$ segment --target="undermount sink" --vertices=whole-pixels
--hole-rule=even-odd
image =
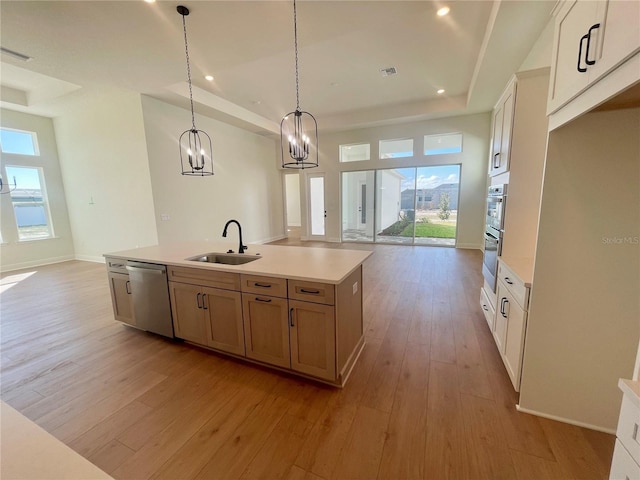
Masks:
[[[257,255],[238,254],[220,253],[213,252],[211,253],[203,254],[188,258],[185,260],[207,263],[213,263],[229,265],[239,265],[248,263],[260,259],[261,257]]]

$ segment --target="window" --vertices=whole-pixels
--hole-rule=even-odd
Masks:
[[[462,133],[448,133],[450,134],[426,135],[424,137],[424,155],[435,155],[457,153],[462,153]]]
[[[340,145],[340,154],[339,161],[344,162],[363,161],[370,160],[370,144],[365,144]]]
[[[398,158],[409,157],[413,157],[413,139],[381,140],[379,144],[380,154],[380,159]]]
[[[16,154],[35,156],[39,155],[36,134],[33,132],[29,132],[5,128],[0,128],[0,148],[3,153]]]
[[[6,166],[7,175],[11,180],[15,179],[17,186],[10,194],[13,207],[20,241],[43,239],[53,237],[53,231],[50,220],[50,214],[42,169],[33,167]]]

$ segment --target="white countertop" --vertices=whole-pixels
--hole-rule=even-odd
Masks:
[[[619,388],[623,391],[623,393],[629,397],[633,402],[636,406],[640,408],[640,381],[636,381],[627,379],[620,378],[618,384]]]
[[[238,243],[222,242],[184,242],[176,244],[152,246],[104,254],[104,256],[168,265],[180,266],[248,274],[303,280],[316,281],[333,284],[339,284],[371,255],[372,251],[271,245],[249,245],[246,254],[253,255],[260,253],[260,259],[241,265],[229,265],[190,261],[184,259],[191,257],[212,252],[224,253],[230,249],[237,250]]]
[[[527,257],[506,257],[502,256],[498,259],[504,264],[521,280],[525,287],[531,288],[533,280],[534,261],[533,258]]]
[[[47,432],[4,402],[0,402],[1,434],[2,439],[0,452],[2,460],[0,468],[0,478],[7,480],[17,479],[26,480],[83,480],[114,479]]]

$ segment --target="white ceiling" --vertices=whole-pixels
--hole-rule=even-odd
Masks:
[[[186,18],[196,111],[260,133],[275,133],[282,116],[295,108],[295,93],[293,39],[293,10],[291,1],[160,1],[148,4],[141,0],[119,1],[4,1],[0,2],[1,46],[34,58],[26,63],[2,53],[2,107],[48,116],[58,115],[65,96],[79,89],[115,87],[133,90],[188,108],[188,91],[181,16],[175,10],[182,3],[192,11]],[[300,101],[302,109],[314,113],[321,130],[350,128],[490,110],[510,75],[515,72],[550,19],[555,0],[507,1],[329,1],[297,0],[300,73]],[[383,78],[379,69],[394,66],[399,74]],[[452,9],[448,16],[436,17],[437,8],[446,4]],[[215,76],[213,83],[203,79],[205,73]],[[447,90],[442,96],[435,92],[440,88]]]

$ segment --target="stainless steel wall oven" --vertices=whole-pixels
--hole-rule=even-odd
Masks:
[[[488,188],[484,242],[483,274],[487,282],[494,292],[496,287],[496,274],[498,258],[501,254],[504,229],[504,214],[506,205],[507,193],[507,185],[493,185]]]

